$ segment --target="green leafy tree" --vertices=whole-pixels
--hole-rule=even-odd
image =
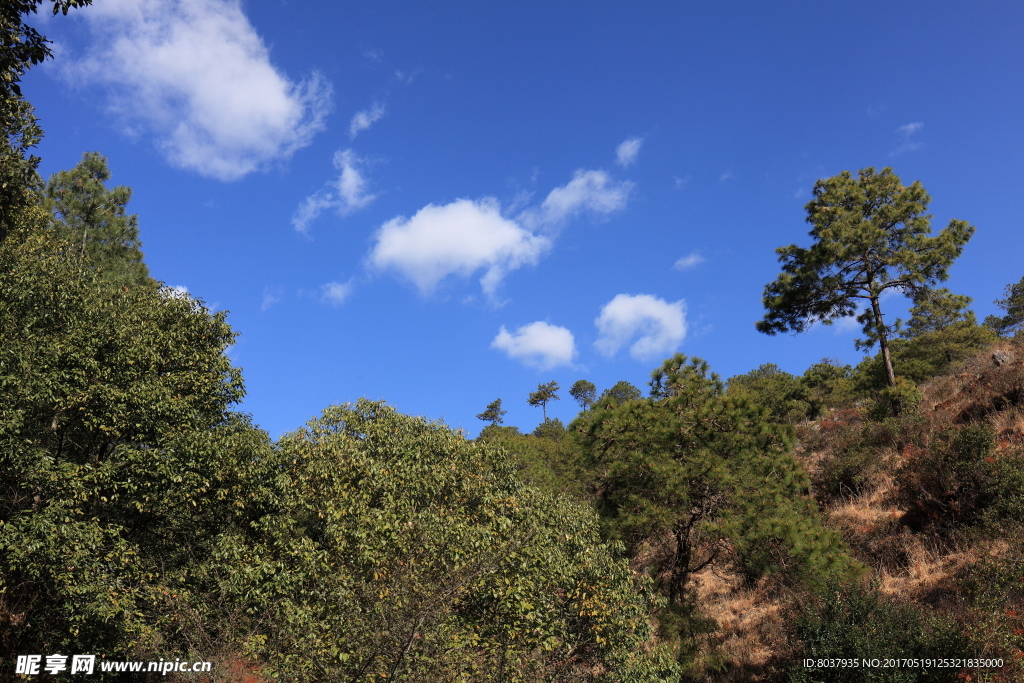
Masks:
[[[1009,336],[1024,329],[1024,277],[1017,283],[1007,285],[1005,289],[1005,299],[997,300],[994,303],[1006,312],[1006,316],[988,316],[985,321],[985,325],[996,331],[1001,337]]]
[[[596,399],[596,387],[593,383],[586,380],[579,380],[571,386],[569,393],[577,402],[583,410],[589,409],[594,403]]]
[[[654,599],[648,582],[635,578],[624,560],[600,540],[596,516],[587,506],[546,494],[515,479],[508,454],[496,443],[472,443],[442,424],[400,414],[385,404],[362,400],[355,404],[328,408],[320,417],[278,443],[286,469],[289,514],[264,529],[266,559],[241,567],[230,588],[259,617],[248,646],[267,660],[271,671],[286,680],[319,681],[388,680],[419,681],[674,681],[674,667],[650,643],[647,599]],[[289,573],[268,583],[265,568],[272,558]]]
[[[560,387],[555,380],[550,382],[538,385],[537,391],[529,393],[528,404],[535,407],[540,405],[543,411],[544,421],[547,422],[546,409],[546,405],[553,400],[561,400],[557,393]]]
[[[488,404],[484,411],[476,416],[479,420],[489,422],[491,426],[500,425],[503,423],[503,417],[508,411],[501,409],[502,399],[498,398]]]
[[[66,243],[56,238],[46,211],[39,206],[25,212],[0,246],[0,483],[0,612],[14,617],[0,622],[0,648],[3,660],[24,651],[71,652],[99,651],[127,657],[134,652],[163,656],[187,650],[183,609],[168,606],[172,595],[191,605],[209,604],[206,620],[223,611],[214,598],[216,584],[203,567],[229,538],[250,534],[252,521],[276,506],[262,492],[275,476],[268,437],[229,409],[244,393],[239,373],[223,353],[235,338],[222,313],[212,314],[198,301],[152,288],[100,288],[95,276],[63,257]]]
[[[45,187],[46,206],[56,215],[55,231],[59,237],[69,242],[69,256],[97,271],[101,280],[121,285],[139,285],[152,283],[143,259],[139,237],[137,215],[126,213],[125,208],[131,197],[131,189],[121,185],[108,190],[104,183],[111,178],[106,159],[98,153],[88,151],[74,169],[53,174]]]
[[[791,245],[777,250],[783,271],[777,279],[765,287],[763,302],[768,313],[757,324],[758,331],[772,335],[786,331],[801,332],[814,322],[828,323],[857,313],[859,301],[867,306],[857,318],[867,338],[858,342],[858,348],[870,348],[878,342],[890,388],[897,384],[889,352],[889,339],[894,329],[884,321],[879,298],[889,288],[913,297],[923,290],[947,279],[947,271],[975,230],[963,220],[953,220],[936,236],[930,237],[930,215],[925,214],[930,198],[918,181],[906,188],[889,167],[878,173],[867,167],[855,178],[847,171],[814,184],[814,198],[806,206],[814,244],[809,249]]]

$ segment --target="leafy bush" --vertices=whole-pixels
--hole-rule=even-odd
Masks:
[[[910,454],[898,473],[897,500],[909,509],[907,520],[916,527],[929,526],[940,528],[968,525],[978,521],[983,510],[995,500],[995,472],[993,455],[996,443],[994,431],[988,423],[974,423],[962,427],[947,429],[934,438],[927,450],[922,449]]]
[[[903,377],[897,377],[895,386],[887,386],[878,392],[878,397],[874,402],[868,414],[871,419],[882,420],[914,412],[922,401],[922,394],[913,382]]]
[[[968,657],[972,651],[969,640],[949,622],[937,617],[928,618],[913,606],[898,603],[882,597],[876,589],[854,584],[833,584],[796,609],[791,628],[792,639],[797,643],[789,668],[789,683],[944,683],[958,680],[959,670],[951,668],[916,669],[911,668],[839,667],[804,666],[805,659],[850,659],[859,663],[866,659]]]
[[[823,461],[817,484],[824,498],[832,498],[844,495],[856,495],[862,492],[870,480],[881,469],[882,459],[879,449],[869,444],[859,443],[852,447],[832,454]]]

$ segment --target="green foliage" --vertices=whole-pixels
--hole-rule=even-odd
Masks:
[[[1009,336],[1024,329],[1024,277],[1019,282],[1007,285],[1005,289],[1005,299],[995,301],[994,303],[1005,311],[1006,315],[1002,317],[996,316],[988,316],[985,321],[985,325],[995,331],[1001,337]]]
[[[54,174],[45,186],[45,206],[56,215],[55,231],[58,237],[70,243],[69,257],[96,271],[100,280],[118,285],[137,286],[152,283],[143,259],[136,215],[126,215],[125,208],[131,197],[131,189],[121,185],[107,190],[104,183],[111,178],[106,159],[98,153],[86,153],[76,168]]]
[[[807,221],[814,226],[810,233],[816,242],[806,249],[793,245],[777,249],[783,272],[765,287],[763,301],[767,314],[756,326],[762,333],[801,332],[817,320],[826,324],[856,314],[860,301],[871,304],[856,319],[862,324],[866,339],[857,343],[859,348],[869,348],[878,342],[885,362],[889,386],[896,382],[888,355],[888,339],[894,327],[885,325],[879,302],[882,292],[890,288],[911,296],[947,278],[947,271],[975,230],[965,221],[954,220],[935,237],[930,237],[930,216],[925,214],[930,198],[918,181],[906,188],[889,167],[876,174],[872,167],[861,170],[855,180],[849,171],[815,183],[813,200],[807,204]]]
[[[649,648],[648,589],[599,537],[596,520],[588,508],[521,485],[514,477],[505,452],[493,443],[471,443],[441,424],[401,415],[386,405],[363,400],[356,405],[336,406],[279,442],[286,468],[289,519],[276,520],[267,528],[274,563],[289,569],[269,577],[257,564],[232,582],[238,599],[248,600],[265,625],[250,636],[248,650],[266,660],[284,680],[535,681],[663,681],[674,677],[672,664]]]
[[[933,438],[928,449],[915,452],[906,461],[898,473],[897,500],[908,509],[907,521],[915,525],[945,529],[973,524],[980,520],[983,512],[995,499],[994,483],[995,479],[994,463],[995,435],[989,423],[974,423],[948,429]]]
[[[972,357],[998,340],[992,329],[967,322],[953,324],[943,329],[923,333],[912,338],[891,340],[889,347],[892,361],[900,370],[900,375],[910,381],[919,384],[941,374],[954,364]],[[853,381],[858,390],[867,393],[877,391],[887,386],[884,359],[880,353],[861,362],[854,371]]]
[[[774,363],[767,363],[748,373],[728,378],[728,395],[744,398],[752,403],[766,408],[773,419],[779,422],[792,424],[808,418],[812,411],[810,392],[801,379],[783,371]]]
[[[923,399],[921,392],[913,382],[902,377],[897,377],[895,385],[883,387],[869,412],[869,417],[874,420],[881,420],[906,414],[912,414],[918,407]]]
[[[951,624],[938,617],[929,618],[912,606],[898,603],[882,597],[875,588],[865,588],[855,583],[845,584],[831,583],[810,601],[799,608],[792,623],[792,636],[799,644],[792,660],[788,680],[795,683],[952,683],[958,680],[960,669],[946,668],[804,666],[804,659],[847,659],[860,663],[864,660],[894,658],[946,658],[971,657],[973,650],[967,638]]]
[[[32,107],[22,96],[19,83],[29,67],[39,64],[52,55],[45,38],[23,20],[26,15],[34,13],[43,0],[9,0],[0,4],[0,223],[0,241],[4,238],[9,228],[18,220],[17,215],[35,202],[34,194],[40,184],[37,170],[39,159],[28,152],[38,143],[42,134]],[[54,0],[53,15],[60,11],[66,15],[70,7],[79,7],[91,4],[91,0]]]
[[[726,395],[717,376],[710,375],[705,362],[677,355],[652,374],[651,397],[618,403],[599,401],[590,419],[578,425],[584,432],[583,444],[600,488],[599,506],[610,537],[623,540],[634,556],[643,545],[671,539],[664,561],[653,569],[672,605],[685,602],[689,575],[712,563],[732,563],[751,578],[767,572],[787,570],[815,582],[832,572],[845,573],[856,570],[836,536],[818,525],[814,502],[808,497],[808,477],[789,452],[793,442],[790,428],[771,421],[765,411],[744,400]]]
[[[610,404],[619,405],[625,402],[641,398],[643,394],[637,387],[626,381],[620,381],[600,394],[598,402],[606,405]]]
[[[911,316],[907,328],[900,330],[903,337],[912,339],[927,333],[941,331],[956,325],[964,325],[973,326],[977,324],[975,314],[966,307],[973,301],[970,297],[952,294],[946,287],[939,289],[923,289],[917,293],[913,306],[910,310]],[[900,320],[895,327],[900,328]]]
[[[523,435],[517,430],[502,428],[502,432],[485,430],[481,434],[479,441],[486,441],[503,449],[509,456],[517,478],[524,483],[538,488],[553,495],[567,495],[579,501],[589,501],[590,478],[582,465],[582,453],[572,432],[566,430],[557,419],[540,424],[533,434]]]
[[[852,402],[854,395],[854,384],[852,380],[852,368],[848,365],[840,365],[838,361],[826,358],[819,362],[811,365],[804,373],[801,378],[806,391],[806,400],[810,407],[808,415],[808,419],[816,419],[822,415],[826,409],[843,407]]]
[[[492,426],[501,425],[503,422],[503,416],[508,412],[501,408],[502,400],[499,398],[488,404],[484,411],[476,416],[478,419],[489,422]]]
[[[166,656],[186,646],[172,636],[182,612],[162,609],[165,595],[202,595],[209,589],[200,567],[225,537],[246,533],[252,518],[273,507],[261,468],[271,459],[268,437],[228,408],[244,395],[240,375],[223,353],[235,338],[222,313],[211,314],[199,301],[140,286],[127,291],[98,286],[94,273],[82,271],[62,255],[68,244],[56,240],[43,208],[27,210],[0,247],[0,482],[0,611],[12,617],[0,623],[0,645],[6,658],[17,651],[104,652],[111,656],[145,652]],[[150,649],[171,638],[159,653]]]
[[[538,385],[537,391],[529,393],[528,404],[535,407],[539,405],[543,410],[544,420],[547,421],[546,406],[551,400],[561,400],[557,393],[559,386],[555,380],[550,382]]]
[[[540,438],[544,438],[555,441],[561,441],[565,436],[566,430],[562,422],[557,418],[546,420],[537,426],[531,435]]]
[[[570,395],[577,401],[583,410],[587,410],[596,400],[596,387],[593,383],[586,380],[579,380],[572,385],[569,391]]]

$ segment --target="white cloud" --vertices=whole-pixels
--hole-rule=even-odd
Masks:
[[[351,120],[349,130],[350,138],[354,139],[361,131],[368,129],[377,121],[381,119],[386,113],[385,107],[376,101],[370,109],[363,110],[356,113]]]
[[[918,132],[922,129],[924,124],[921,122],[913,122],[902,126],[898,129],[900,133],[909,136],[914,134]]]
[[[691,179],[691,175],[687,175],[681,178],[673,176],[674,181],[674,185],[676,189],[684,189],[689,183]]]
[[[617,159],[616,163],[625,168],[635,163],[640,149],[643,143],[643,139],[634,137],[626,140],[619,144],[616,150]]]
[[[548,228],[553,233],[562,223],[584,211],[599,214],[609,214],[625,206],[632,184],[627,182],[613,182],[605,172],[580,170],[567,185],[553,189],[540,206],[526,209],[513,218],[503,214],[497,199],[488,197],[477,200],[461,199],[442,206],[428,204],[411,218],[397,217],[384,224],[377,233],[368,260],[372,267],[396,270],[414,282],[423,293],[429,293],[445,278],[451,275],[468,277],[480,269],[485,271],[480,283],[485,293],[492,299],[501,281],[507,273],[527,265],[534,265],[552,246],[553,235],[536,234],[538,230]]]
[[[633,184],[627,181],[615,182],[603,171],[592,170],[588,171],[578,170],[571,181],[565,185],[552,190],[538,209],[527,210],[520,214],[520,220],[530,227],[556,227],[560,224],[584,211],[606,215],[625,208]]]
[[[648,361],[674,353],[685,337],[687,330],[685,301],[681,300],[673,303],[645,294],[635,295],[619,294],[603,308],[599,317],[595,320],[600,336],[595,345],[602,354],[611,357],[630,341],[636,340],[630,347],[630,355],[637,360]]]
[[[729,171],[725,171],[727,172],[722,173],[719,178],[719,182],[725,182],[736,177]]]
[[[533,234],[514,221],[503,217],[496,198],[484,198],[479,200],[461,199],[442,206],[430,204],[420,210],[411,218],[397,217],[385,223],[375,235],[376,242],[369,256],[370,264],[379,269],[394,269],[414,282],[422,292],[429,293],[448,275],[468,277],[480,269],[486,270],[480,282],[485,293],[492,296],[506,273],[523,266],[535,264],[551,246],[551,241],[545,237]]]
[[[490,347],[504,351],[512,358],[520,361],[527,365],[544,371],[560,365],[571,365],[576,353],[574,338],[571,332],[566,328],[539,321],[518,328],[514,333],[509,333],[503,325]]]
[[[321,286],[321,295],[323,300],[334,304],[339,305],[344,302],[351,293],[352,289],[352,282],[346,283],[329,282]]]
[[[246,17],[238,0],[104,0],[82,13],[93,29],[95,43],[85,56],[64,69],[69,79],[79,83],[103,83],[111,86],[111,108],[123,118],[127,129],[155,133],[159,146],[172,164],[221,180],[234,180],[273,162],[289,158],[295,151],[309,144],[313,136],[322,129],[330,103],[331,87],[316,73],[301,83],[290,80],[271,64],[267,48]]]
[[[318,217],[324,210],[333,209],[342,217],[367,206],[378,196],[368,193],[366,180],[358,167],[361,161],[351,149],[336,151],[333,161],[334,167],[340,171],[338,179],[327,183],[324,188],[306,198],[297,210],[292,220],[293,227],[301,233],[306,234],[310,223]]]
[[[691,268],[704,262],[705,258],[694,252],[677,260],[673,266],[674,269],[679,270],[685,270]]]

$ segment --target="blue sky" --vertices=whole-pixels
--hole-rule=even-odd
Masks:
[[[973,298],[979,318],[997,311],[991,302],[1024,274],[1024,229],[1019,204],[1024,192],[1024,4],[1002,2],[860,3],[668,2],[231,2],[224,0],[96,0],[93,8],[34,22],[54,42],[57,58],[27,75],[24,88],[47,133],[39,148],[43,176],[74,166],[87,150],[107,156],[115,184],[129,185],[151,274],[225,311],[240,337],[229,355],[243,369],[249,393],[242,407],[276,438],[329,406],[364,396],[477,433],[483,424],[474,417],[494,398],[503,398],[507,423],[531,430],[541,417],[525,400],[538,383],[557,380],[564,390],[548,414],[568,421],[578,410],[566,390],[578,378],[605,388],[623,379],[645,388],[651,370],[675,351],[702,357],[725,378],[771,361],[796,374],[825,356],[855,364],[854,325],[819,327],[799,336],[757,334],[763,287],[779,273],[774,248],[792,243],[809,246],[804,209],[816,179],[889,164],[906,183],[919,179],[932,196],[935,231],[957,217],[977,227],[947,286]],[[898,296],[886,302],[890,316],[902,315],[907,303]]]

